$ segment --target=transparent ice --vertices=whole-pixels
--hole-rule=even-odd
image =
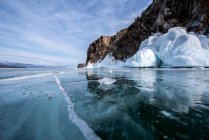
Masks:
[[[209,69],[172,69],[165,68],[157,69],[140,69],[128,68],[126,69],[110,69],[70,70],[22,69],[1,69],[0,72],[1,77],[0,82],[0,140],[7,140],[19,139],[24,140],[44,140],[48,139],[53,140],[80,140],[92,138],[92,139],[115,140],[152,139],[207,139],[209,131]],[[103,79],[114,80],[111,84],[101,84],[99,81]],[[59,79],[62,91],[56,81],[55,76]],[[76,118],[72,119],[72,111],[77,114]],[[66,101],[66,97],[73,103],[71,105]],[[81,120],[88,125],[84,125],[77,120]],[[63,97],[63,90],[67,93]],[[28,78],[20,78],[25,75]]]

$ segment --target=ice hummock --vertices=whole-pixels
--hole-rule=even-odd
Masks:
[[[87,68],[116,67],[159,67],[163,66],[176,67],[204,67],[209,66],[209,38],[204,35],[197,35],[191,32],[188,34],[185,28],[175,27],[168,30],[168,33],[162,34],[158,33],[150,37],[142,42],[138,51],[135,55],[130,58],[125,62],[117,61],[110,55],[107,55],[105,59],[95,64],[87,64]]]

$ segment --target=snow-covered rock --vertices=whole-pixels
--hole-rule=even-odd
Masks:
[[[95,64],[91,64],[87,65],[87,68],[112,67],[158,67],[161,65],[165,66],[178,67],[194,67],[198,66],[200,67],[205,66],[209,66],[209,39],[207,36],[201,35],[197,35],[193,33],[188,33],[187,34],[186,29],[180,27],[176,27],[168,30],[168,33],[162,34],[156,34],[143,41],[140,46],[140,48],[136,54],[124,62],[120,61],[116,61],[111,55],[107,55],[107,56],[104,60],[100,62]]]

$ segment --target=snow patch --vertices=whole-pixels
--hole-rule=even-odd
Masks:
[[[115,82],[117,81],[114,79],[108,78],[104,78],[99,80],[98,80],[100,84],[110,85],[114,83]]]

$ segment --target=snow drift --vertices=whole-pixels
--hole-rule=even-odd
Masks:
[[[113,67],[159,67],[163,66],[178,67],[202,67],[209,66],[209,38],[204,35],[197,35],[193,33],[187,33],[185,29],[180,27],[171,28],[166,34],[160,34],[158,33],[152,36],[145,40],[141,43],[140,48],[136,54],[130,58],[125,61],[127,62],[116,61],[111,55],[107,55],[106,58],[99,62],[94,64],[88,64],[86,68],[90,68]]]

